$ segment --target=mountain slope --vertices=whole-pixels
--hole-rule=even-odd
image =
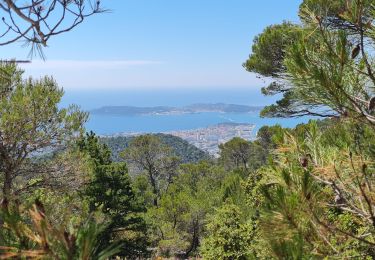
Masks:
[[[209,154],[190,144],[186,141],[178,137],[172,135],[164,134],[154,134],[159,137],[163,143],[171,147],[174,152],[176,156],[180,157],[183,163],[192,163],[204,160],[210,159]],[[106,144],[112,152],[112,157],[114,161],[119,161],[120,159],[119,155],[127,146],[128,148],[129,142],[135,137],[123,136],[118,136],[114,137],[100,137],[101,142]]]

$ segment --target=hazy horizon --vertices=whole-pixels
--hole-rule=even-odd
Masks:
[[[93,109],[104,106],[136,106],[140,107],[161,106],[174,106],[179,107],[199,103],[220,103],[244,105],[257,106],[262,106],[272,104],[278,97],[267,97],[263,95],[259,89],[229,87],[225,88],[207,89],[203,88],[199,89],[195,88],[156,89],[154,88],[152,92],[148,89],[124,89],[120,90],[112,89],[70,90],[66,90],[61,105],[66,106],[70,104],[76,104],[87,110]]]

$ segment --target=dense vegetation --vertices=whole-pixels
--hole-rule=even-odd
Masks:
[[[110,148],[93,133],[84,134],[82,126],[87,116],[74,106],[66,109],[57,106],[63,94],[51,78],[23,80],[22,73],[14,64],[1,64],[0,131],[0,182],[2,187],[0,218],[0,258],[94,259],[104,259],[114,256],[130,259],[154,256],[183,258],[201,256],[205,259],[348,259],[375,259],[375,180],[374,77],[375,8],[371,0],[304,0],[300,7],[300,24],[285,23],[268,27],[254,40],[253,51],[244,65],[248,70],[273,79],[273,83],[262,90],[267,95],[282,94],[281,100],[263,110],[263,116],[287,116],[318,115],[327,119],[299,125],[293,129],[285,129],[279,126],[262,127],[253,142],[235,138],[220,146],[220,158],[216,161],[196,156],[184,161],[178,152],[186,148],[173,148],[172,142],[163,141],[164,135],[141,135],[126,141],[122,148],[115,138],[106,143],[114,147],[116,162],[112,157]]]
[[[172,135],[166,134],[153,134],[160,139],[162,143],[172,148],[174,154],[184,163],[192,163],[197,162],[201,160],[210,160],[211,158],[209,154],[203,151],[195,146],[180,138]],[[102,143],[106,144],[111,151],[112,155],[112,159],[115,161],[121,161],[120,153],[129,146],[129,144],[134,137],[122,136],[116,136],[114,137],[101,137],[100,140]]]

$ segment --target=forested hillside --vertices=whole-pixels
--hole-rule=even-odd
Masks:
[[[162,143],[172,148],[174,154],[180,158],[183,163],[193,163],[198,162],[202,160],[210,160],[211,158],[209,154],[190,144],[186,141],[178,137],[172,135],[164,134],[155,134],[155,136],[159,137]],[[112,159],[115,161],[120,161],[120,154],[123,150],[129,146],[129,144],[134,137],[120,136],[114,137],[101,137],[100,140],[102,143],[106,144],[111,151],[112,155]]]
[[[251,54],[243,66],[249,71],[274,81],[262,90],[265,95],[273,95],[281,99],[262,110],[261,115],[271,117],[292,117],[310,115],[322,118],[288,129],[278,125],[261,127],[254,142],[235,138],[219,146],[220,156],[215,160],[178,138],[160,134],[147,134],[133,137],[99,138],[94,132],[84,133],[84,126],[89,116],[74,105],[65,107],[60,104],[64,92],[51,77],[28,78],[15,62],[0,62],[0,186],[0,259],[203,259],[213,260],[252,259],[375,259],[375,24],[375,8],[373,0],[305,0],[299,5],[299,23],[285,22],[267,27],[254,40]],[[28,14],[42,20],[43,9],[34,9]],[[28,41],[46,44],[42,34]],[[64,8],[70,4],[81,6],[82,1],[62,1]],[[3,1],[8,7],[4,11],[16,9],[12,1]],[[41,33],[39,26],[32,21],[30,30]]]

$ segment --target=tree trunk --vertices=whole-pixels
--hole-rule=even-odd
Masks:
[[[10,196],[11,196],[11,185],[12,183],[11,176],[10,172],[6,172],[5,174],[4,172],[4,179],[3,190],[2,199],[0,202],[1,205],[0,206],[4,213],[8,213]],[[0,217],[0,228],[4,223],[4,222]]]
[[[8,171],[4,173],[4,177],[3,192],[2,197],[3,195],[3,203],[2,203],[6,208],[6,209],[8,208],[8,204],[10,200],[11,194],[12,182],[11,175],[12,174]]]
[[[149,170],[149,175],[151,184],[153,188],[153,193],[155,197],[154,198],[153,202],[154,206],[157,206],[158,204],[158,193],[157,188],[156,181],[151,170]]]
[[[189,258],[190,253],[195,251],[198,248],[199,244],[199,221],[198,216],[193,222],[193,234],[191,243],[189,248],[186,252],[185,254],[185,258]]]

